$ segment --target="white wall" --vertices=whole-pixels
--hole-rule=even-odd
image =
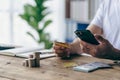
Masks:
[[[60,41],[64,41],[65,39],[65,0],[53,0],[53,5],[51,5],[51,9],[54,11],[52,11],[53,13],[52,14],[53,22],[51,26],[49,26],[53,28],[49,28],[50,34],[51,32],[51,37],[56,40]]]

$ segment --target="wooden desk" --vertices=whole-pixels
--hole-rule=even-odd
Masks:
[[[6,56],[1,56],[0,54],[0,80],[120,80],[120,66],[114,66],[114,69],[103,69],[95,71],[90,73],[86,73],[82,72],[73,71],[72,68],[65,68],[63,65],[63,63],[71,61],[77,62],[75,63],[80,64],[86,63],[98,61],[101,62],[111,63],[114,61],[108,60],[100,59],[89,57],[79,57],[75,58],[72,60],[62,60],[57,57],[49,58],[50,59],[45,59],[40,61],[41,65],[41,67],[39,68],[27,68],[23,66],[22,65],[23,58],[10,57]]]

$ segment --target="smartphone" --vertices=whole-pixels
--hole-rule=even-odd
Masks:
[[[93,34],[88,30],[76,30],[75,33],[80,39],[86,42],[91,44],[98,45],[99,43],[95,38]]]

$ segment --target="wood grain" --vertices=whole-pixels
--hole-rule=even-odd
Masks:
[[[120,66],[114,66],[114,68],[112,69],[103,69],[95,71],[90,73],[86,73],[74,71],[73,72],[72,67],[66,68],[64,67],[64,63],[69,62],[75,62],[75,63],[80,65],[81,64],[92,62],[98,61],[100,62],[111,63],[112,65],[113,61],[110,60],[100,59],[90,57],[86,57],[82,56],[83,57],[77,57],[71,60],[61,60],[60,58],[56,57],[46,59],[42,60],[40,60],[41,66],[42,67],[36,68],[27,68],[23,66],[22,65],[22,61],[24,60],[23,58],[19,58],[6,56],[1,56],[0,54],[0,80],[120,80]]]

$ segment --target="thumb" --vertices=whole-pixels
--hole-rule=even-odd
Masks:
[[[106,42],[106,38],[105,40],[102,36],[98,35],[95,35],[95,38],[100,42]]]

